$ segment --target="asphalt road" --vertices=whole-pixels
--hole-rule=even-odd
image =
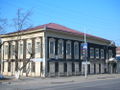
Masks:
[[[29,85],[31,84],[27,85],[28,84],[24,85],[20,86],[22,85],[6,85],[8,84],[4,85],[0,84],[0,90],[120,90],[120,79],[111,79],[109,80],[99,80],[90,82],[78,83],[80,82],[76,83],[75,82],[63,83],[54,83],[50,85],[46,85],[46,86],[39,85],[39,83],[35,85]]]
[[[36,89],[37,90],[120,90],[120,79],[113,79],[111,80],[104,80],[96,81],[81,83],[75,83],[62,85],[58,85],[49,87],[44,87]]]

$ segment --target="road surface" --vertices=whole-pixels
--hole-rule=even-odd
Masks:
[[[59,83],[55,82],[57,83],[52,83],[48,85],[40,85],[39,83],[35,84],[31,83],[33,84],[27,84],[23,85],[19,84],[21,85],[16,84],[18,85],[6,84],[0,84],[0,90],[120,90],[120,78],[116,79],[102,80],[91,81],[89,82],[80,83],[82,82],[63,82]]]

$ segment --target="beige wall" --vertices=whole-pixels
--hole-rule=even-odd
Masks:
[[[35,55],[35,58],[44,58],[42,59],[43,61],[42,62],[44,63],[42,64],[45,65],[45,60],[44,62],[45,58],[45,52],[44,54],[45,50],[44,48],[46,47],[44,47],[45,43],[44,39],[45,40],[44,32],[37,32],[35,33],[31,33],[23,35],[22,36],[21,34],[21,39],[26,39],[26,43],[29,42],[31,42],[30,38],[31,40],[31,38],[35,38],[35,42],[40,39],[37,38],[42,37],[42,42],[41,42],[43,47],[42,50],[43,50],[42,57],[38,55],[38,57],[36,53]],[[36,72],[35,73],[31,72],[27,75],[32,76],[44,76],[43,71],[41,75],[41,72],[39,71],[40,69],[40,63],[41,61],[36,62],[35,60],[36,64],[35,62],[35,70]],[[15,68],[15,64],[11,64],[14,65],[14,66],[11,66],[11,71],[12,72],[8,73],[8,62],[6,61],[4,64],[4,70],[3,74],[6,75],[13,75],[11,74],[15,75]],[[3,44],[5,45],[8,45],[7,41],[11,41],[18,40],[18,37],[20,39],[20,37],[15,36],[15,35],[12,36],[8,37],[10,36],[6,37],[8,36],[4,37],[2,37],[2,41],[7,43]],[[8,56],[4,56],[5,61],[6,60],[8,60]],[[25,76],[26,74],[22,72],[21,75]],[[26,58],[30,57],[28,56],[30,55],[26,54]],[[3,51],[2,53],[2,61],[3,59]],[[45,69],[44,70],[45,66],[44,66],[43,66],[44,71]],[[12,59],[16,59],[14,58],[9,58]],[[3,50],[3,45],[2,48]],[[12,63],[14,63],[13,61]],[[28,68],[28,65],[27,66]]]
[[[35,33],[30,33],[23,35],[21,35],[21,39],[26,39],[38,37],[42,36],[43,37],[44,36],[44,32],[37,32]],[[18,36],[12,36],[10,37],[6,37],[2,38],[3,43],[5,41],[17,40],[20,39]]]

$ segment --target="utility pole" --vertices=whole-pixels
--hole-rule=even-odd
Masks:
[[[87,44],[86,33],[86,29],[84,32],[84,43],[85,55],[84,60],[85,58],[85,78],[87,78],[87,46],[88,48]]]

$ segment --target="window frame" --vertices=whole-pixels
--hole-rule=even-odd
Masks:
[[[100,57],[100,55],[99,48],[95,48],[95,56],[98,60]],[[97,51],[98,51],[98,52],[97,53]],[[97,56],[97,54],[98,54],[98,55]]]
[[[101,59],[104,59],[105,58],[104,49],[100,49]]]
[[[79,59],[79,43],[78,42],[74,42],[74,54],[74,59]],[[75,47],[76,46],[77,44],[77,47]]]
[[[66,57],[67,59],[71,59],[72,50],[71,45],[71,41],[67,41],[66,44]],[[68,46],[69,46],[69,47],[68,48]]]
[[[93,50],[96,50],[92,47],[90,47],[90,57],[91,59],[95,58],[95,51]]]
[[[63,58],[64,50],[64,43],[62,39],[58,40],[58,54],[59,58]],[[60,47],[60,45],[61,45],[61,46]],[[60,51],[61,51],[61,52],[60,53]]]
[[[9,48],[8,44],[7,46],[6,44],[4,47],[4,55],[7,56],[8,56]]]
[[[10,50],[10,57],[11,59],[15,59],[15,57],[16,51],[15,53],[16,47],[16,43],[14,42],[12,42],[10,46],[11,47]]]
[[[31,54],[33,53],[32,48],[33,50],[32,43],[32,39],[28,39],[26,43],[26,58],[30,58]]]
[[[114,57],[113,56],[113,51],[112,50],[108,50],[109,59],[110,58]]]
[[[54,38],[49,38],[49,58],[55,58],[55,39]],[[51,43],[53,43],[53,45],[51,46]],[[52,53],[51,53],[51,50],[52,50]],[[52,48],[51,47],[52,47]],[[53,49],[53,50],[52,50]]]
[[[5,60],[8,59],[9,53],[9,43],[7,42],[6,41],[3,45],[3,55],[4,53],[3,57]]]
[[[8,72],[11,72],[11,62],[9,60],[8,65]]]
[[[19,59],[23,59],[23,53],[24,45],[22,40],[18,42],[18,57]]]
[[[27,44],[27,54],[32,53],[32,44],[33,43],[29,42]]]
[[[31,72],[35,72],[35,66],[36,64],[33,60],[31,63]]]

